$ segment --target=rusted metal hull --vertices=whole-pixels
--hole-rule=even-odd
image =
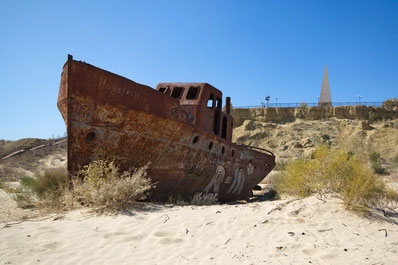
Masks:
[[[189,123],[190,116],[182,109],[178,100],[164,95],[151,88],[82,62],[69,59],[63,70],[58,101],[58,106],[65,120],[68,136],[68,171],[73,174],[92,161],[99,158],[113,159],[124,170],[145,165],[149,162],[148,176],[156,186],[151,193],[151,198],[155,200],[167,200],[170,195],[191,196],[199,192],[218,193],[219,200],[246,199],[251,191],[275,166],[275,157],[270,153],[262,153],[230,142]]]

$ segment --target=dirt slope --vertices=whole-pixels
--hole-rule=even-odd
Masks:
[[[308,157],[312,152],[316,146],[325,143],[335,146],[340,145],[359,155],[366,155],[371,152],[379,152],[386,161],[390,163],[398,159],[398,120],[395,120],[371,124],[372,129],[362,124],[362,122],[357,120],[339,119],[331,118],[333,119],[311,121],[307,120],[297,120],[294,122],[282,124],[261,122],[249,120],[244,121],[242,125],[234,129],[233,141],[244,144],[251,145],[271,150],[277,157],[277,161],[286,161],[295,159]]]
[[[48,139],[41,139],[28,138],[15,141],[8,141],[0,140],[0,178],[6,180],[18,180],[20,177],[33,175],[37,171],[42,171],[47,168],[66,167],[66,150],[67,146],[66,142],[66,138]],[[17,152],[20,151],[19,153],[7,158],[1,159],[9,155]]]

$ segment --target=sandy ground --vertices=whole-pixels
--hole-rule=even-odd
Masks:
[[[105,215],[98,216],[86,210],[77,210],[62,214],[55,214],[13,223],[3,217],[0,221],[0,264],[267,264],[398,264],[398,225],[371,219],[366,219],[344,210],[340,200],[336,198],[330,198],[325,202],[313,197],[300,200],[286,200],[264,201],[206,206],[183,206],[142,204],[133,209],[131,214]],[[2,193],[1,210],[12,202]]]

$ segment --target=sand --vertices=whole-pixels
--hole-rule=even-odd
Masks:
[[[203,206],[179,206],[144,203],[133,209],[131,214],[108,215],[97,215],[86,209],[76,210],[61,214],[54,214],[18,222],[2,219],[0,225],[0,264],[267,264],[398,264],[398,226],[390,223],[363,218],[345,210],[338,198],[329,198],[324,202],[313,196],[300,200],[282,200]],[[2,200],[2,208],[10,201]]]

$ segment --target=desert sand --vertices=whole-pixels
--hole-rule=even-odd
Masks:
[[[130,213],[114,215],[98,215],[85,208],[63,213],[46,215],[22,221],[13,213],[14,203],[1,189],[0,247],[0,264],[267,264],[398,264],[398,225],[361,217],[344,209],[341,200],[332,196],[324,201],[314,196],[299,200],[288,199],[269,201],[244,202],[207,206],[181,206],[144,203],[137,205]],[[8,216],[3,215],[8,211]]]

